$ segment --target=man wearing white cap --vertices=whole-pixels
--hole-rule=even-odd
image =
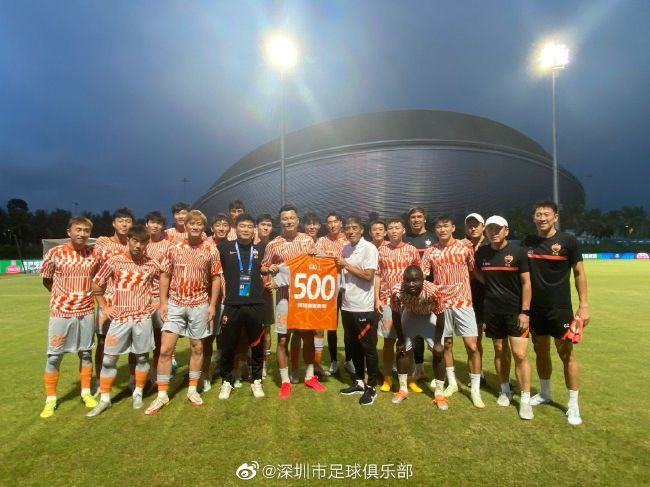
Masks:
[[[469,213],[465,219],[465,230],[466,240],[472,247],[475,254],[481,246],[489,245],[490,243],[484,234],[485,226],[483,217],[477,213]],[[482,360],[483,354],[482,339],[484,330],[483,309],[483,303],[485,291],[484,286],[480,281],[472,276],[470,276],[470,284],[472,299],[472,304],[476,317],[478,331],[477,342],[477,346]],[[485,385],[485,379],[484,372],[481,370],[481,385]],[[453,355],[450,363],[453,367]],[[508,358],[508,370],[510,369]]]
[[[528,345],[531,288],[528,256],[522,247],[513,245],[507,241],[509,230],[507,221],[502,217],[494,215],[487,219],[485,227],[490,246],[481,246],[475,254],[476,276],[485,283],[484,310],[484,318],[486,325],[486,335],[493,340],[495,355],[495,366],[501,382],[501,392],[497,400],[497,405],[505,407],[509,406],[513,396],[509,382],[509,368],[505,367],[506,356],[510,356],[508,341],[515,360],[515,369],[521,392],[519,412],[521,419],[534,419],[530,400],[531,370],[527,355]]]

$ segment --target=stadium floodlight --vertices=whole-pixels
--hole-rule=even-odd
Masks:
[[[546,44],[542,49],[540,63],[542,69],[546,70],[550,69],[554,70],[559,69],[563,69],[569,62],[569,49],[563,44],[552,41]]]
[[[279,69],[281,77],[281,99],[280,103],[281,119],[280,148],[280,180],[281,178],[280,198],[282,207],[286,204],[286,182],[285,159],[285,84],[284,77],[286,71],[292,68],[297,64],[298,56],[298,49],[294,41],[287,35],[283,33],[276,33],[267,41],[265,46],[267,57],[271,64]]]
[[[553,41],[546,44],[541,51],[540,67],[544,70],[551,70],[552,80],[552,127],[553,149],[553,200],[559,209],[560,204],[559,197],[559,182],[558,184],[559,173],[557,153],[557,137],[556,102],[556,81],[559,70],[563,69],[568,65],[569,59],[569,50],[564,44]],[[557,229],[560,229],[559,218],[557,224]]]
[[[272,64],[283,72],[293,67],[297,64],[298,52],[297,46],[290,37],[283,33],[276,33],[266,42],[266,51],[268,59]]]

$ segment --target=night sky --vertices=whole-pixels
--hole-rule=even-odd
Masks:
[[[0,2],[0,205],[12,197],[25,199],[31,208],[102,211],[128,205],[140,216],[153,208],[168,212],[171,203],[183,198],[182,178],[187,178],[187,200],[194,201],[231,165],[255,147],[279,135],[279,74],[266,62],[262,46],[267,34],[282,27],[300,43],[300,63],[287,80],[287,130],[292,130],[337,117],[395,109],[436,109],[463,112],[493,119],[523,132],[551,152],[551,80],[535,70],[535,53],[547,39],[563,40],[571,50],[571,64],[558,78],[559,158],[584,184],[588,206],[611,210],[627,205],[650,207],[650,56],[649,1],[397,1],[167,1],[6,1]]]

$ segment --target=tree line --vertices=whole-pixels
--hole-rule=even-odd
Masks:
[[[23,258],[42,258],[41,239],[65,238],[68,220],[71,216],[71,212],[63,209],[48,211],[40,209],[31,211],[26,200],[15,198],[8,200],[4,208],[0,208],[0,259],[19,259],[19,249]],[[591,237],[596,240],[612,238],[650,238],[650,215],[641,207],[625,206],[621,209],[605,212],[598,209],[571,208],[568,212],[565,208],[561,213],[562,228],[570,230],[579,236]],[[516,208],[502,215],[509,221],[511,232],[510,237],[515,240],[535,231],[530,210]],[[93,236],[112,235],[112,212],[105,210],[99,213],[81,212],[93,221]],[[457,222],[457,236],[462,236],[462,223],[465,215],[454,215]],[[368,221],[389,216],[373,212],[368,215]],[[431,230],[436,215],[429,215],[427,226]],[[485,218],[496,212],[491,212],[484,209],[482,213]]]

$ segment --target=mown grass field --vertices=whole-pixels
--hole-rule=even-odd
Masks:
[[[180,485],[297,484],[300,480],[268,480],[263,477],[262,465],[301,464],[309,467],[313,485],[344,485],[352,482],[391,485],[641,485],[650,483],[650,403],[646,389],[650,343],[648,292],[650,288],[650,261],[587,261],[586,266],[589,282],[592,321],[577,351],[582,370],[581,409],[584,425],[569,427],[563,414],[566,397],[559,360],[554,359],[553,392],[557,404],[537,407],[533,422],[519,421],[515,407],[501,408],[495,405],[497,385],[490,342],[486,341],[484,362],[489,386],[483,393],[486,410],[473,409],[465,387],[450,400],[450,410],[442,414],[432,406],[430,394],[412,395],[405,403],[395,406],[384,392],[372,407],[360,407],[356,398],[339,396],[338,389],[349,380],[346,374],[326,381],[329,391],[321,395],[298,385],[289,401],[277,400],[278,375],[265,379],[266,399],[254,401],[246,385],[227,402],[216,399],[218,385],[204,397],[205,405],[196,409],[185,400],[187,341],[179,349],[180,370],[171,383],[172,401],[161,413],[150,418],[131,408],[130,395],[124,392],[128,375],[125,357],[121,361],[113,408],[98,418],[88,419],[78,397],[78,359],[70,354],[64,358],[58,392],[60,405],[54,417],[44,421],[38,417],[44,400],[43,378],[49,297],[36,276],[0,277],[0,485]],[[315,479],[313,473],[316,464],[327,465],[326,476],[337,470],[330,467],[341,463],[344,478],[350,465],[377,464],[380,476],[383,465],[411,464],[412,478],[371,480],[357,479]],[[259,462],[258,474],[247,483],[237,478],[234,471],[243,463]],[[460,342],[456,343],[457,376],[466,383],[465,353]],[[397,467],[383,467],[396,474]],[[539,382],[534,376],[533,393]]]

